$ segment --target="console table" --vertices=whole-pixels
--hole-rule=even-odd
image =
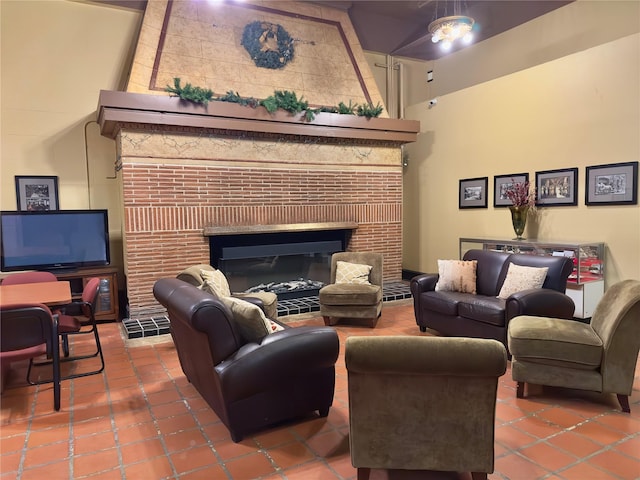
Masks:
[[[604,293],[605,249],[605,244],[601,242],[570,242],[548,241],[536,239],[512,240],[484,238],[459,238],[459,245],[460,259],[468,249],[480,249],[500,251],[515,253],[539,255],[567,256],[573,259],[574,269],[568,279],[566,293],[574,301],[576,308],[574,317],[584,319],[591,317],[596,306]]]

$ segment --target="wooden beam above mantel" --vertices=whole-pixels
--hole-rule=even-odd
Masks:
[[[241,235],[246,234],[275,233],[307,232],[311,231],[334,230],[354,230],[358,228],[357,222],[321,222],[319,223],[306,223],[286,224],[264,225],[247,225],[217,226],[208,226],[204,228],[203,236]]]
[[[206,106],[163,95],[154,95],[102,90],[99,97],[97,120],[103,136],[115,139],[122,125],[132,126],[139,125],[143,128],[147,126],[187,127],[209,129],[222,129],[231,131],[362,140],[377,142],[392,142],[402,144],[416,141],[420,126],[419,121],[385,118],[367,118],[350,115],[327,113],[318,113],[313,121],[305,121],[302,114],[292,115],[284,111],[278,111],[270,115],[264,107],[253,108],[227,102],[217,101],[209,102]]]

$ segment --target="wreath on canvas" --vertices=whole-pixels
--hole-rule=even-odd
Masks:
[[[252,58],[256,66],[264,68],[277,69],[283,68],[289,61],[293,59],[294,51],[294,41],[288,33],[282,26],[268,22],[255,21],[246,25],[243,32],[241,43]]]

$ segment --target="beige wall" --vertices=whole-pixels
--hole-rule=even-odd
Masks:
[[[2,0],[0,4],[1,58],[1,183],[0,208],[8,210],[16,209],[14,175],[57,175],[59,183],[59,204],[64,209],[107,208],[109,212],[113,262],[118,266],[122,262],[120,203],[118,181],[114,178],[115,142],[101,136],[94,118],[100,89],[118,90],[124,86],[142,16],[141,12],[70,1],[26,1]]]
[[[578,206],[541,208],[536,222],[529,221],[529,227],[536,227],[539,239],[565,241],[604,241],[607,246],[606,285],[625,278],[640,278],[640,206],[584,206],[585,166],[640,160],[640,33],[632,35],[474,86],[441,96],[436,107],[429,109],[426,101],[407,108],[407,118],[421,120],[421,131],[418,142],[407,147],[410,158],[404,181],[404,268],[421,271],[435,271],[437,258],[458,258],[458,237],[483,237],[513,238],[509,211],[493,207],[493,176],[527,171],[533,181],[536,171],[578,167]],[[459,179],[489,176],[489,207],[485,209],[458,210]]]

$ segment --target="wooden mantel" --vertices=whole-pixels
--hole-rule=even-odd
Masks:
[[[283,111],[278,111],[272,114],[268,113],[264,107],[253,108],[232,103],[217,101],[210,102],[205,106],[164,95],[154,95],[102,90],[99,97],[97,119],[103,136],[115,139],[122,124],[215,129],[222,129],[232,131],[363,140],[377,142],[392,142],[400,144],[415,142],[420,128],[419,121],[383,118],[367,118],[350,115],[327,113],[318,113],[312,122],[304,121],[303,114],[293,115]]]
[[[248,225],[244,226],[240,225],[224,226],[206,226],[204,229],[204,236],[240,235],[247,234],[276,233],[307,232],[311,231],[334,230],[354,230],[358,228],[357,222],[324,222],[322,223],[306,223],[288,224],[266,225]]]

